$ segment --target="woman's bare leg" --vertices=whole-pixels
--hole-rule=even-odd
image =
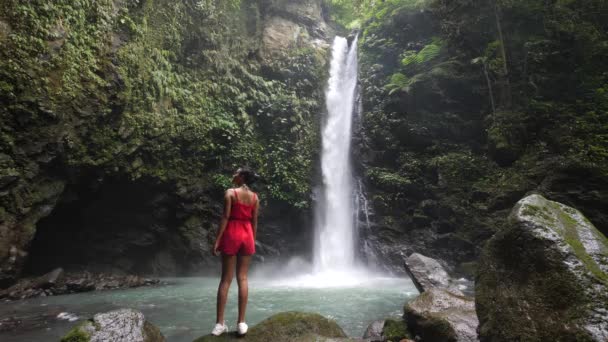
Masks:
[[[237,257],[235,256],[222,255],[222,271],[221,280],[219,286],[218,285],[217,300],[216,323],[224,323],[224,314],[227,298],[228,293],[234,273],[236,260]]]
[[[238,294],[238,319],[237,323],[244,322],[245,314],[248,298],[248,281],[247,277],[249,265],[250,265],[251,258],[250,254],[245,256],[237,256],[237,272]]]

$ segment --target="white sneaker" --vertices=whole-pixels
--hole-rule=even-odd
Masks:
[[[217,336],[218,336],[228,331],[228,326],[224,323],[225,324],[216,323],[215,327],[214,328],[211,333],[212,335]]]
[[[237,328],[238,334],[240,335],[244,335],[246,334],[248,330],[248,325],[244,322],[240,322],[242,323],[238,323]]]

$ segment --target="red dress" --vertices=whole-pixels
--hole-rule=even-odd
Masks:
[[[253,210],[257,196],[254,192],[253,203],[250,205],[244,204],[239,202],[236,190],[233,189],[236,201],[232,203],[231,212],[227,225],[220,241],[219,251],[226,255],[253,255],[255,252],[255,241],[254,241],[252,224]]]

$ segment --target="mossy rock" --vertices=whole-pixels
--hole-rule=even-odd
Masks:
[[[164,342],[165,340],[159,329],[149,322],[145,320],[144,316],[141,312],[131,309],[120,309],[117,310],[96,314],[93,318],[80,323],[67,333],[61,340],[61,342],[86,342],[93,341],[116,342],[131,342],[135,341],[148,342]]]
[[[384,321],[384,325],[382,335],[386,342],[398,342],[402,340],[411,338],[409,331],[408,331],[406,322],[402,320],[388,319]]]
[[[507,228],[497,234],[486,244],[479,262],[476,278],[476,303],[480,324],[480,337],[482,341],[608,341],[608,240],[577,210],[557,202],[550,201],[539,195],[530,195],[520,200],[512,210]]]
[[[276,341],[307,341],[307,337],[314,340],[315,336],[320,336],[324,338],[346,338],[347,336],[337,323],[318,314],[297,312],[284,312],[272,316],[250,328],[246,336],[239,338],[235,332],[224,334],[218,337],[207,335],[196,339],[195,342],[226,341],[236,341],[234,340],[253,342]]]
[[[61,340],[61,342],[89,342],[91,337],[90,333],[84,330],[84,326],[90,323],[86,321],[75,327],[66,334]]]

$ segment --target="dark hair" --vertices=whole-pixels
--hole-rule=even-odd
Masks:
[[[256,182],[260,177],[259,175],[249,168],[247,167],[242,167],[240,168],[239,169],[239,175],[241,175],[245,184],[250,185]]]

